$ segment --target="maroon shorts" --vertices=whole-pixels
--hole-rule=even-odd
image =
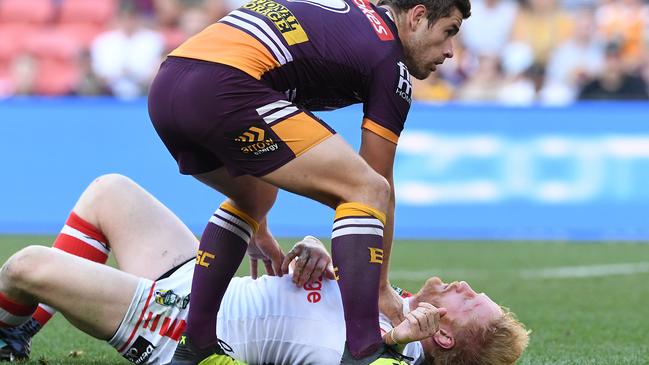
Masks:
[[[179,165],[181,174],[193,175],[208,172],[225,166],[232,176],[247,174],[255,176],[262,176],[275,170],[335,133],[328,125],[318,118],[288,101],[284,94],[270,88],[262,82],[235,68],[217,63],[169,56],[163,63],[151,87],[148,101],[149,115],[158,134]]]

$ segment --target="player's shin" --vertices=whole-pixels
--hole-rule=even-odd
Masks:
[[[337,207],[332,234],[332,255],[343,302],[347,334],[347,344],[353,356],[359,358],[375,352],[382,344],[378,322],[378,292],[383,251],[383,228],[386,216],[381,212],[359,203],[345,203]]]
[[[258,223],[248,215],[225,201],[213,215],[207,225],[202,235],[196,261],[196,267],[193,277],[187,328],[185,333],[192,339],[192,343],[199,349],[203,349],[217,345],[217,339],[215,331],[217,314],[220,307],[220,303],[230,281],[240,264],[246,252],[247,246],[258,227]]]

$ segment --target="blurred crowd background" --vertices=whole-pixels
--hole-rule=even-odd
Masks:
[[[455,55],[426,80],[414,83],[414,98],[421,101],[442,102],[566,105],[579,100],[636,100],[649,99],[649,0],[472,0],[472,16],[463,24],[455,46]],[[71,95],[111,95],[125,100],[144,96],[159,64],[166,54],[187,38],[242,4],[243,0],[0,0],[0,98],[22,95],[62,96]]]

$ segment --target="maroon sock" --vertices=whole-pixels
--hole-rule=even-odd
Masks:
[[[383,259],[383,227],[384,215],[376,210],[358,203],[347,203],[340,205],[337,209],[332,234],[332,253],[333,263],[337,269],[338,280],[344,308],[347,336],[347,344],[352,355],[357,358],[362,358],[376,351],[382,342],[378,320],[379,313],[378,304],[378,294],[381,266]]]
[[[256,222],[247,215],[226,202],[217,210],[208,223],[201,238],[193,278],[186,332],[190,337],[194,345],[200,349],[216,345],[217,341],[216,328],[216,320],[221,301],[229,283],[240,264],[246,252],[247,246],[258,226]]]

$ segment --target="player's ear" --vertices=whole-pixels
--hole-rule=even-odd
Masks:
[[[455,339],[454,337],[450,332],[443,329],[441,329],[433,335],[433,339],[438,346],[447,350],[453,348],[455,345]]]
[[[408,17],[410,29],[414,31],[418,27],[421,22],[427,22],[427,12],[426,7],[422,4],[418,4],[408,10]]]

